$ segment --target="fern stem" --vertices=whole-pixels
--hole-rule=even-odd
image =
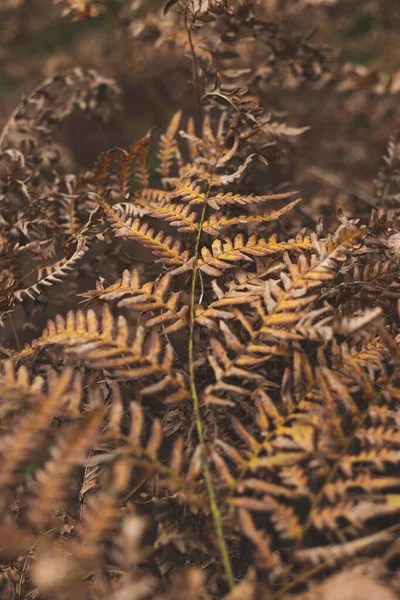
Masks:
[[[210,176],[210,181],[201,214],[195,246],[193,272],[191,286],[189,325],[188,355],[190,384],[190,389],[197,433],[199,442],[201,448],[203,465],[203,472],[208,494],[211,513],[213,518],[220,553],[229,587],[232,590],[235,584],[234,577],[227,546],[223,531],[221,512],[217,500],[214,485],[212,479],[204,437],[203,426],[201,418],[199,403],[199,398],[196,383],[194,361],[194,342],[195,308],[196,284],[198,269],[198,263],[200,248],[200,242],[203,224],[205,220],[207,205],[207,200],[209,196],[212,184],[212,178],[218,162],[219,156],[218,156]]]

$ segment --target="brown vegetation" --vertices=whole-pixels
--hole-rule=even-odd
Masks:
[[[5,123],[0,140],[0,315],[2,327],[0,371],[0,531],[1,595],[2,599],[156,600],[321,600],[370,598],[393,600],[400,594],[400,412],[400,246],[399,213],[400,147],[397,116],[399,77],[393,66],[365,68],[342,62],[322,42],[333,22],[341,24],[340,0],[264,0],[172,0],[168,2],[64,0],[60,3],[68,20],[110,19],[116,51],[102,74],[87,65],[73,66],[61,56],[61,69],[24,98]],[[113,140],[138,132],[126,146],[105,150],[103,137],[94,164],[86,169],[102,124]],[[28,10],[23,0],[4,4],[7,19]],[[380,167],[378,146],[386,133],[391,133]],[[153,128],[169,116],[162,136]],[[131,109],[127,100],[128,90],[137,90]]]

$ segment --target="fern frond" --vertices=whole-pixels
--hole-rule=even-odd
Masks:
[[[147,339],[144,326],[137,327],[133,342],[129,340],[131,333],[126,320],[121,315],[116,322],[106,304],[103,310],[101,322],[99,323],[95,313],[90,309],[86,315],[80,311],[76,313],[70,311],[65,319],[59,315],[54,322],[50,321],[40,337],[29,347],[20,353],[21,357],[27,356],[35,349],[39,350],[51,346],[61,346],[65,352],[73,354],[95,369],[102,369],[123,380],[135,380],[152,377],[154,383],[141,387],[140,392],[142,396],[160,392],[170,389],[167,402],[176,402],[186,398],[188,394],[183,375],[172,369],[174,361],[174,351],[170,344],[166,344],[164,348],[160,337],[154,330]]]
[[[26,394],[36,394],[41,392],[44,386],[45,382],[44,378],[39,375],[32,378],[27,367],[23,365],[16,369],[15,363],[11,359],[0,361],[0,386],[3,399],[8,398],[11,396],[21,397]]]
[[[26,296],[31,299],[34,299],[39,296],[48,288],[63,281],[66,278],[75,270],[78,264],[82,261],[89,249],[88,241],[85,236],[80,236],[77,238],[76,249],[70,258],[63,259],[50,266],[45,268],[46,276],[40,279],[37,283],[25,288],[16,291],[14,295],[14,300],[18,302],[22,302]]]
[[[368,523],[372,520],[394,515],[400,512],[400,507],[375,498],[374,501],[362,501],[350,500],[346,502],[340,502],[328,507],[314,510],[310,519],[310,526],[319,531],[323,531],[327,537],[331,536],[344,540],[346,535],[354,535],[359,532],[368,528]],[[347,525],[343,525],[339,528],[339,523],[344,523]]]
[[[187,325],[187,315],[188,309],[187,305],[180,305],[180,292],[168,292],[172,282],[172,273],[167,273],[156,282],[142,283],[138,270],[131,271],[125,270],[121,279],[107,288],[86,293],[85,297],[92,298],[96,297],[107,302],[118,300],[118,307],[124,307],[130,310],[144,313],[161,311],[161,315],[148,319],[145,325],[149,328],[167,324],[167,327],[163,330],[166,335]]]
[[[188,206],[170,203],[147,210],[148,217],[149,216],[168,222],[171,226],[176,227],[179,232],[198,232],[198,216],[196,212],[190,210]]]
[[[271,570],[278,575],[282,570],[281,560],[278,553],[273,552],[270,536],[256,527],[249,511],[245,508],[239,508],[239,521],[243,535],[251,541],[256,546],[256,559],[261,569]]]
[[[104,412],[102,408],[94,408],[75,424],[66,428],[58,437],[55,444],[50,451],[51,457],[37,474],[35,483],[33,487],[33,497],[28,501],[30,522],[39,529],[53,524],[55,514],[62,505],[63,501],[71,494],[71,486],[76,468],[82,465],[89,451],[94,447],[99,434]]]
[[[207,202],[213,209],[218,210],[225,206],[247,206],[272,201],[281,200],[285,200],[298,193],[294,191],[257,196],[250,195],[245,197],[244,195],[228,193],[224,194],[218,194],[207,199]],[[189,201],[190,204],[197,203],[194,201]],[[290,207],[296,204],[290,203]],[[295,203],[300,202],[299,198]]]
[[[156,208],[168,204],[171,198],[171,192],[164,190],[146,187],[133,195],[133,204],[137,206],[143,208]]]
[[[344,562],[351,558],[359,555],[364,551],[371,551],[375,546],[390,542],[393,538],[394,534],[384,529],[383,531],[369,535],[364,536],[352,541],[347,541],[337,544],[331,544],[324,546],[302,549],[295,552],[296,559],[303,563],[310,563],[314,565],[325,563],[331,567]]]
[[[301,255],[296,263],[289,263],[289,276],[284,273],[281,274],[281,284],[274,280],[269,280],[265,286],[263,302],[259,301],[253,304],[257,315],[257,326],[236,307],[231,311],[244,328],[248,337],[247,342],[239,341],[226,322],[220,321],[220,329],[228,348],[235,355],[228,358],[228,352],[217,338],[210,339],[211,350],[208,359],[214,371],[217,382],[208,386],[204,393],[204,402],[225,402],[218,391],[230,392],[229,378],[238,377],[243,379],[263,381],[264,376],[258,372],[253,372],[253,368],[266,362],[275,356],[284,356],[287,352],[286,344],[290,341],[300,340],[307,336],[307,332],[297,332],[296,327],[302,318],[304,309],[316,299],[317,295],[309,293],[333,278],[340,262],[344,261],[353,244],[360,239],[360,231],[350,231],[343,234],[341,239],[330,247],[323,246],[319,257],[313,255],[309,263],[304,255]],[[241,386],[242,393],[248,395],[249,391]]]
[[[237,267],[237,263],[240,261],[251,263],[255,258],[274,255],[288,251],[300,252],[313,249],[313,240],[309,237],[298,236],[294,239],[283,242],[279,242],[276,235],[273,235],[267,240],[260,238],[255,234],[251,235],[246,242],[244,235],[239,233],[233,239],[227,238],[223,240],[215,240],[212,244],[211,249],[204,246],[201,249],[201,256],[199,259],[199,269],[208,275],[215,277],[219,277],[226,271]]]
[[[15,424],[12,431],[2,438],[0,445],[0,451],[2,458],[0,469],[0,487],[4,490],[13,483],[18,467],[28,459],[34,450],[40,446],[47,434],[52,419],[61,412],[65,402],[65,393],[71,381],[72,373],[70,369],[65,369],[52,387],[48,394],[39,394],[34,409],[23,415]],[[6,501],[6,496],[2,495],[2,500]]]
[[[168,177],[178,152],[179,152],[176,138],[182,114],[180,110],[174,114],[166,131],[166,133],[161,136],[159,146],[159,152],[157,156],[160,162],[160,165],[157,170],[161,175],[164,178]]]
[[[194,184],[204,184],[210,191],[210,200],[212,188],[223,188],[233,183],[241,178],[250,163],[256,155],[250,154],[245,160],[233,173],[225,174],[219,174],[210,166],[215,163],[215,159],[211,160],[211,165],[206,161],[204,165],[199,161],[193,164],[189,164],[181,168],[179,179],[174,179],[174,183],[179,183],[179,187],[174,192],[174,196],[181,195],[181,186],[185,189],[190,188]],[[208,194],[206,194],[207,198],[208,203]]]
[[[168,463],[160,456],[163,434],[161,421],[154,419],[150,430],[146,427],[146,416],[142,406],[135,402],[130,403],[130,415],[131,419],[129,435],[125,440],[126,444],[122,451],[122,456],[128,456],[132,466],[146,470],[153,475],[157,473],[160,478],[164,489],[182,499],[186,498],[196,510],[202,507],[203,501],[201,494],[197,488],[197,480],[202,472],[198,470],[198,462],[195,452],[191,464],[187,465],[187,472],[183,468],[185,463],[183,439],[179,436],[172,446]]]
[[[118,167],[116,176],[117,176],[118,189],[124,199],[130,188],[132,178],[143,187],[147,185],[149,178],[149,174],[147,166],[147,161],[149,149],[151,141],[151,135],[149,132],[146,136],[131,146],[125,153]]]
[[[231,218],[223,216],[212,215],[209,220],[205,221],[203,225],[203,230],[207,233],[214,236],[219,235],[220,232],[230,227],[237,225],[246,225],[250,223],[259,223],[277,220],[284,214],[289,211],[301,201],[300,198],[293,201],[280,209],[275,210],[261,215],[243,215],[239,217],[233,217]]]
[[[93,171],[93,183],[97,194],[104,194],[109,187],[110,181],[112,177],[113,170],[113,166],[117,159],[117,155],[123,151],[118,148],[101,153],[98,157]]]
[[[384,206],[388,203],[396,202],[398,198],[398,194],[395,185],[398,181],[400,170],[400,131],[397,129],[390,137],[385,154],[383,158],[384,163],[378,174],[375,184],[376,193],[380,206]]]
[[[161,232],[155,234],[154,230],[150,228],[146,221],[142,224],[138,218],[132,222],[130,218],[125,222],[118,216],[117,212],[112,209],[105,200],[100,198],[99,201],[107,216],[116,231],[116,236],[134,240],[140,243],[145,247],[150,249],[165,264],[179,268],[179,273],[190,269],[190,255],[189,251],[181,251],[181,245],[180,241],[174,241],[171,236],[166,236]]]
[[[92,495],[83,509],[82,521],[79,539],[74,544],[74,553],[84,569],[91,570],[96,563],[100,562],[104,551],[104,545],[115,532],[121,517],[120,507],[123,494],[127,491],[131,472],[131,466],[128,461],[122,459],[113,463],[110,480],[105,488]]]
[[[203,186],[199,185],[196,181],[188,181],[183,182],[179,181],[179,185],[171,192],[169,192],[172,198],[175,199],[186,201],[191,205],[197,205],[195,204],[203,205],[207,200],[207,194],[202,191]]]
[[[64,234],[68,236],[73,236],[78,230],[80,226],[79,220],[77,214],[77,208],[76,203],[78,196],[70,195],[64,195],[60,197],[60,204],[59,213],[60,225],[63,230]]]
[[[93,173],[93,181],[96,192],[101,195],[105,193],[109,188],[114,188],[122,198],[125,198],[131,187],[131,183],[136,183],[141,187],[147,187],[149,180],[149,174],[147,166],[147,162],[151,139],[151,131],[145,136],[126,150],[120,148],[116,148],[103,153],[98,158]]]
[[[26,366],[22,365],[17,369],[14,362],[10,359],[0,362],[0,396],[1,400],[0,409],[0,417],[2,421],[2,428],[4,433],[8,427],[8,419],[23,409],[28,407],[37,400],[39,396],[43,393],[46,382],[45,378],[41,375],[31,376]]]

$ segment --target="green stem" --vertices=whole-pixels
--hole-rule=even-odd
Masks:
[[[212,172],[210,176],[210,181],[201,215],[195,246],[195,259],[192,278],[191,288],[188,354],[190,386],[195,421],[198,438],[202,453],[203,471],[205,481],[209,498],[210,508],[214,523],[219,548],[226,576],[230,589],[235,585],[233,572],[226,543],[223,532],[221,512],[218,504],[211,474],[205,442],[199,404],[199,398],[197,390],[194,363],[194,337],[195,315],[196,280],[197,278],[201,233],[206,214],[207,206],[207,200],[209,196],[212,184],[212,179],[219,157],[218,156]]]

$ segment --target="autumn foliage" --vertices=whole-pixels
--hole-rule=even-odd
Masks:
[[[188,93],[160,136],[154,128],[128,145],[102,151],[90,169],[76,168],[57,134],[74,115],[106,123],[120,110],[120,86],[92,69],[75,66],[49,78],[19,104],[1,133],[0,176],[0,313],[2,329],[0,372],[0,531],[1,597],[5,599],[147,600],[318,600],[395,599],[400,592],[400,314],[400,241],[399,218],[400,144],[394,106],[398,101],[397,76],[336,63],[333,53],[289,25],[316,10],[329,16],[334,1],[285,0],[279,15],[275,3],[246,0],[171,0],[167,3],[61,1],[65,19],[83,20],[110,15],[118,42],[130,49],[140,47],[149,70],[166,49]],[[314,184],[303,178],[307,156],[299,150],[300,139],[325,135],[268,108],[269,94],[292,94],[292,106],[316,90],[339,107],[344,98],[353,111],[341,116],[351,126],[367,117],[367,107],[375,101],[391,134],[378,172],[371,172],[368,190],[312,164]],[[328,202],[319,180],[336,190]],[[365,150],[367,156],[379,152],[373,145]]]

